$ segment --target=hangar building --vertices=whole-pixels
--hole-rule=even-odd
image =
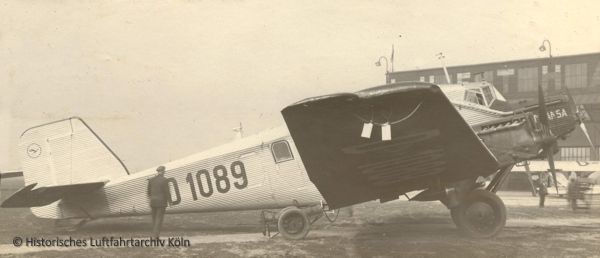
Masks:
[[[498,62],[455,66],[447,67],[448,72],[453,83],[471,81],[480,81],[484,80],[490,82],[514,105],[524,105],[537,102],[537,87],[540,82],[548,95],[555,95],[561,93],[567,86],[577,105],[583,105],[591,119],[586,125],[596,148],[596,153],[600,152],[600,53],[593,53],[547,58],[502,61]],[[567,140],[559,141],[560,151],[555,158],[559,160],[599,160],[598,155],[594,156],[584,134],[577,128]],[[439,67],[433,68],[393,72],[386,74],[386,83],[392,83],[402,81],[421,81],[439,84],[445,84],[446,80],[443,69]]]

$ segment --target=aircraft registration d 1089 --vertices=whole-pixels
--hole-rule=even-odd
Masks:
[[[487,83],[439,86],[421,82],[405,82],[370,88],[354,93],[343,93],[310,98],[291,105],[281,111],[287,125],[234,141],[182,159],[164,164],[172,196],[167,213],[281,209],[272,219],[276,221],[280,234],[289,239],[304,239],[310,228],[310,217],[319,216],[320,212],[378,199],[382,202],[396,199],[407,192],[421,190],[411,201],[442,201],[451,211],[451,216],[459,229],[471,236],[490,237],[500,233],[506,222],[506,208],[495,192],[515,163],[553,154],[557,138],[564,137],[582,120],[568,95],[546,103],[540,88],[540,106],[535,105],[514,111],[498,111],[493,108],[505,100],[493,86]],[[154,175],[154,168],[132,174],[112,150],[79,118],[70,118],[27,129],[22,135],[19,147],[25,186],[2,203],[2,207],[30,207],[35,216],[59,220],[144,215],[150,213],[146,191],[147,179]],[[493,181],[485,188],[477,182],[477,178],[493,175]],[[558,110],[550,120],[545,109]]]

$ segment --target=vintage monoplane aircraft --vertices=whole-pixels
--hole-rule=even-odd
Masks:
[[[514,163],[553,154],[557,139],[566,135],[580,122],[579,115],[568,96],[546,102],[540,89],[540,105],[504,112],[492,110],[494,102],[504,100],[490,84],[442,86],[420,82],[403,82],[371,88],[354,93],[343,93],[310,98],[291,105],[281,111],[287,125],[228,143],[218,147],[165,164],[172,194],[168,213],[281,209],[275,218],[280,233],[286,238],[297,239],[305,237],[311,227],[309,218],[324,209],[334,209],[372,200],[391,201],[410,191],[422,191],[410,199],[416,201],[441,201],[450,209],[453,220],[460,229],[471,236],[490,237],[500,232],[506,222],[506,212],[503,201],[494,193]],[[70,118],[27,129],[22,135],[19,147],[25,186],[3,202],[1,207],[30,207],[35,216],[59,220],[144,215],[150,212],[146,190],[147,179],[154,175],[154,168],[132,174],[117,156],[81,118]],[[486,189],[477,183],[477,178],[495,175]]]

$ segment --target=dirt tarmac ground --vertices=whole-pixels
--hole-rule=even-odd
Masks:
[[[13,242],[15,237],[29,238],[64,239],[100,239],[104,237],[147,239],[150,226],[148,217],[137,217],[102,219],[92,221],[76,232],[56,232],[52,221],[35,218],[28,209],[0,209],[0,256],[69,257],[137,257],[158,256],[162,257],[181,256],[222,257],[256,256],[337,257],[589,257],[600,256],[600,201],[590,210],[575,212],[567,208],[565,199],[551,198],[547,200],[547,208],[537,208],[537,198],[526,192],[500,192],[501,196],[507,205],[508,215],[507,225],[500,235],[491,239],[473,239],[462,236],[451,221],[448,210],[442,205],[436,202],[421,203],[417,202],[395,201],[383,204],[371,202],[354,206],[352,218],[344,209],[335,223],[330,223],[323,219],[316,221],[306,240],[288,241],[279,236],[268,238],[262,235],[259,223],[259,211],[229,212],[202,214],[189,214],[167,215],[164,225],[162,237],[182,237],[191,243],[189,247],[46,247],[14,247]],[[2,198],[10,194],[3,189]]]

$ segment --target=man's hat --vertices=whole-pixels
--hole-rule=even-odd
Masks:
[[[158,172],[165,172],[165,166],[160,166],[155,170]]]

